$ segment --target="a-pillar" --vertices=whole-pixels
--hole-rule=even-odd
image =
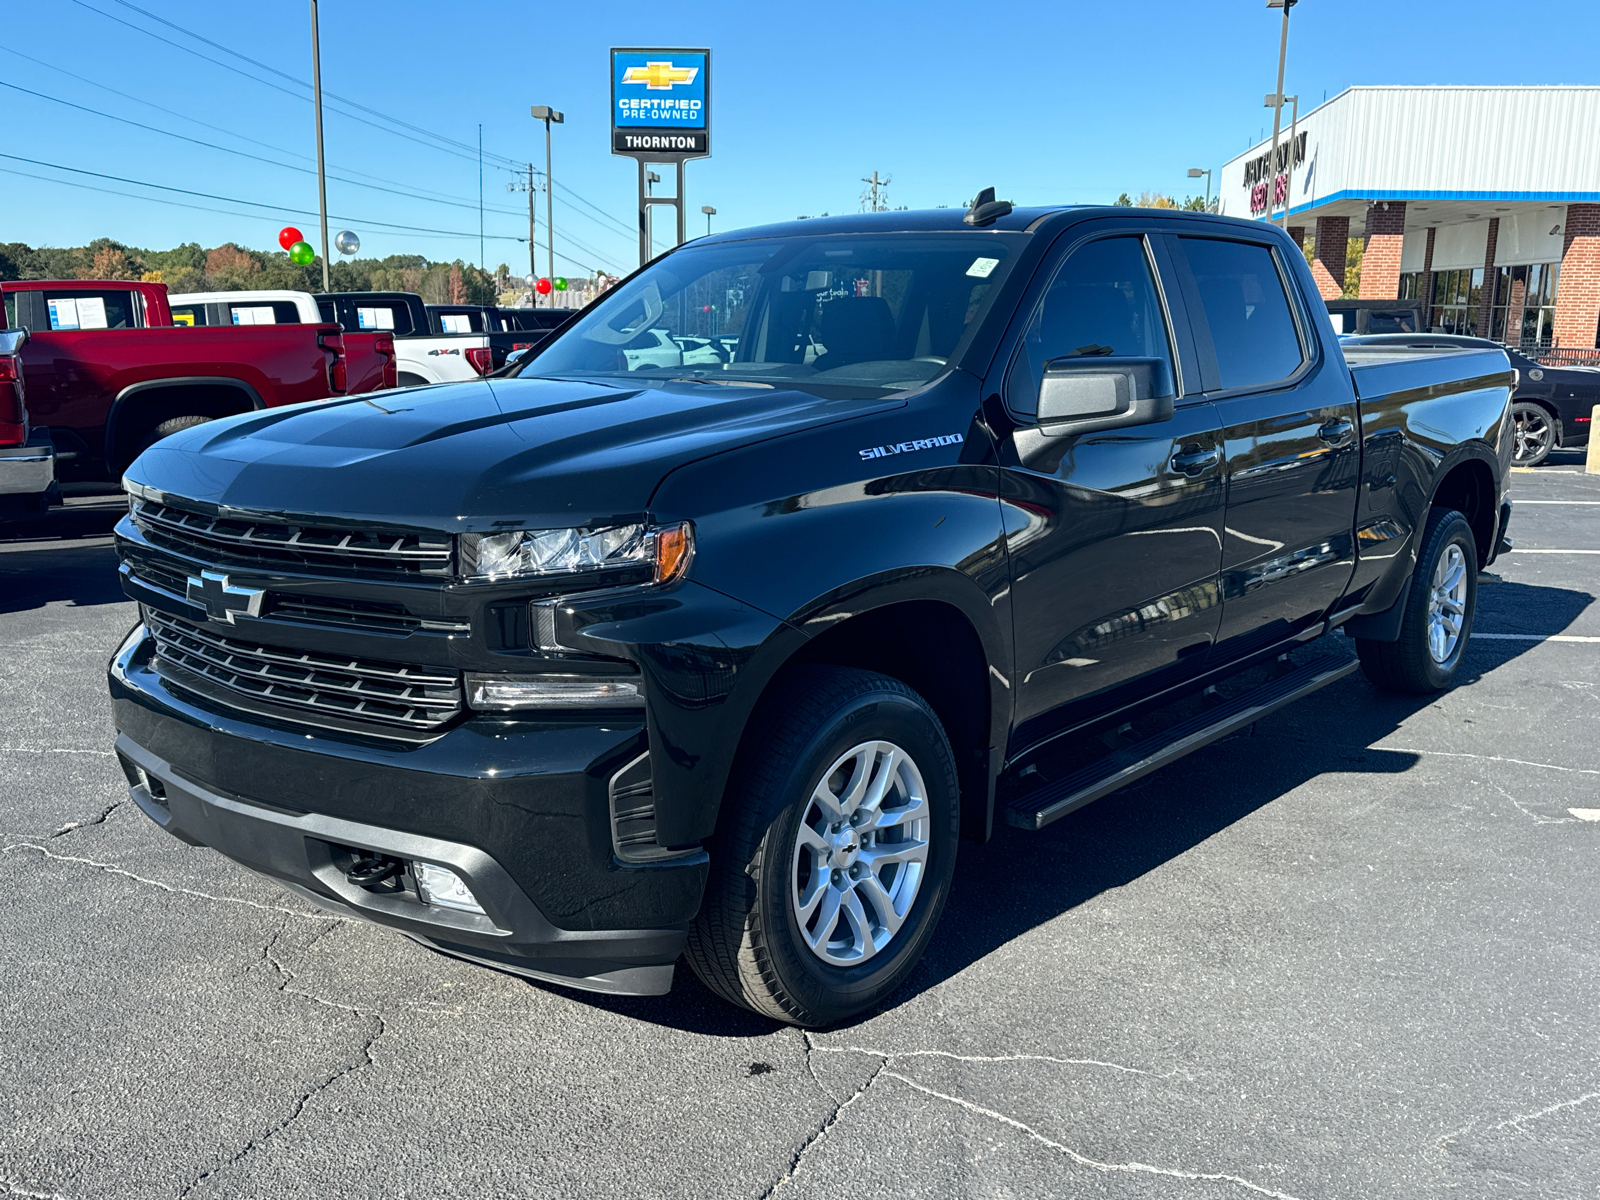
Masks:
[[[1491,332],[1491,312],[1494,299],[1494,288],[1496,275],[1495,264],[1498,238],[1499,218],[1490,218],[1486,240],[1485,256],[1479,306],[1474,333],[1478,336],[1488,338]]]
[[[1361,268],[1359,298],[1388,300],[1398,298],[1406,208],[1403,201],[1388,201],[1369,207],[1367,214],[1367,240]]]
[[[1342,296],[1349,236],[1349,217],[1319,217],[1316,224],[1315,251],[1312,269],[1320,294],[1326,300],[1337,299]]]
[[[1558,282],[1553,331],[1556,346],[1563,348],[1589,348],[1597,346],[1597,327],[1600,323],[1600,203],[1569,204],[1564,225],[1564,250]]]

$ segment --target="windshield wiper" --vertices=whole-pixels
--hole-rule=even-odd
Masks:
[[[717,386],[774,389],[774,384],[763,382],[728,379],[717,379],[706,377],[677,377],[666,381],[673,382],[712,385]]]

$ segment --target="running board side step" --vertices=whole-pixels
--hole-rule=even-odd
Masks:
[[[1160,734],[1112,754],[1061,779],[1015,799],[1006,807],[1009,825],[1034,831],[1163,767],[1188,754],[1248,726],[1275,711],[1355,672],[1359,666],[1359,660],[1325,657],[1269,681],[1248,692],[1178,724]]]

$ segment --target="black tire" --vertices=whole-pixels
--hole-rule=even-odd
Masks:
[[[1513,402],[1514,440],[1513,465],[1525,467],[1535,467],[1544,463],[1560,441],[1559,420],[1540,404],[1524,401]]]
[[[959,797],[954,757],[937,716],[922,697],[898,680],[861,669],[804,665],[780,680],[777,700],[754,719],[723,807],[705,899],[688,938],[687,959],[702,982],[727,1000],[772,1018],[808,1027],[831,1025],[874,1007],[896,989],[920,959],[943,909],[953,872],[959,826]],[[871,741],[885,741],[905,751],[920,774],[925,794],[927,855],[915,893],[902,922],[876,953],[855,965],[833,965],[807,944],[790,893],[803,851],[796,850],[801,823],[813,809],[813,794],[830,768],[848,752]],[[816,891],[854,889],[843,871],[827,870],[809,879]],[[849,828],[835,824],[832,831],[850,840]],[[824,908],[819,906],[809,919],[815,924]]]
[[[1433,508],[1424,529],[1421,550],[1410,582],[1399,637],[1394,643],[1355,638],[1362,669],[1371,683],[1383,690],[1413,694],[1432,694],[1453,685],[1470,639],[1475,611],[1478,565],[1477,546],[1469,523],[1464,515],[1453,509]],[[1457,640],[1441,662],[1429,645],[1434,574],[1452,546],[1460,551],[1464,571],[1465,597]]]
[[[140,440],[135,449],[133,459],[137,457],[159,441],[180,431],[210,422],[215,418],[198,415],[188,415],[168,419],[160,423]]]

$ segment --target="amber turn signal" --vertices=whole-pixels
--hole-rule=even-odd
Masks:
[[[693,556],[693,538],[692,527],[687,521],[673,526],[661,528],[656,531],[655,580],[657,584],[675,581],[685,573]]]

